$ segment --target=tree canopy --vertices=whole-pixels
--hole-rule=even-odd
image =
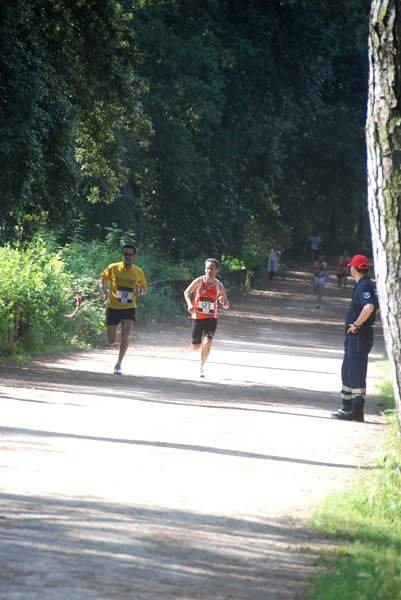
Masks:
[[[135,72],[137,53],[128,21],[119,4],[106,0],[5,0],[0,7],[0,132],[2,140],[0,160],[0,182],[2,193],[0,213],[3,239],[23,235],[28,236],[38,222],[47,222],[54,227],[62,220],[73,219],[80,193],[89,196],[92,201],[100,199],[109,202],[116,198],[128,174],[122,163],[123,147],[118,137],[124,131],[136,137],[146,126],[138,96],[142,86]]]
[[[367,87],[368,0],[273,0],[266,2],[259,0],[149,0],[116,2],[108,0],[5,0],[1,8],[1,100],[0,129],[6,142],[1,155],[0,176],[5,202],[1,210],[3,237],[15,235],[16,225],[28,235],[33,219],[45,217],[54,228],[76,222],[78,213],[83,236],[101,236],[112,222],[137,232],[137,241],[146,241],[175,258],[194,258],[202,253],[239,256],[245,246],[261,247],[270,242],[287,246],[298,244],[316,227],[335,240],[342,222],[349,216],[355,222],[366,213],[364,129]]]

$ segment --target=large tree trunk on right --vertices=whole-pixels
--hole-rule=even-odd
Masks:
[[[375,267],[385,341],[391,372],[398,419],[401,429],[401,401],[400,397],[401,381],[401,260],[400,230],[401,212],[401,17],[401,0],[373,0],[370,21],[369,50],[370,69],[368,110],[366,131],[367,135],[368,169],[368,206],[371,225]]]

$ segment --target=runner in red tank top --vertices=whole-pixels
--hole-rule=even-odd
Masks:
[[[225,309],[229,309],[229,304],[224,286],[216,277],[219,268],[217,259],[210,258],[205,261],[205,276],[196,278],[185,290],[184,295],[188,308],[193,320],[192,329],[192,349],[195,351],[201,349],[200,361],[200,376],[204,378],[203,367],[210,352],[211,343],[215,333],[217,325],[218,311],[218,302]],[[193,294],[193,301],[190,299]]]
[[[342,293],[342,297],[345,297],[345,293],[347,285],[347,279],[350,274],[349,269],[349,264],[351,261],[348,251],[344,250],[342,255],[336,260],[336,270],[338,287],[343,289]]]

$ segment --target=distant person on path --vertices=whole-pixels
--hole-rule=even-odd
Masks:
[[[318,259],[318,255],[322,252],[322,239],[318,236],[317,232],[314,232],[312,236],[310,238],[310,253],[312,264]]]
[[[339,288],[342,289],[342,297],[345,297],[345,294],[347,285],[347,281],[349,274],[349,264],[351,260],[348,251],[344,250],[342,255],[336,260],[336,267],[337,283]]]
[[[201,349],[200,360],[200,377],[204,377],[203,367],[209,355],[212,341],[214,337],[217,326],[218,312],[218,301],[224,309],[229,309],[229,302],[226,295],[226,291],[223,285],[216,277],[219,268],[218,261],[213,258],[208,258],[205,262],[205,275],[197,278],[186,288],[184,295],[188,310],[192,317],[192,348],[195,352]],[[190,299],[193,293],[193,301]]]
[[[362,255],[355,255],[349,264],[351,273],[356,282],[351,302],[345,317],[345,328],[346,334],[344,346],[344,355],[341,372],[342,382],[342,407],[331,415],[337,419],[364,422],[364,408],[366,393],[366,383],[368,356],[373,344],[373,327],[378,309],[378,301],[375,287],[368,274],[368,259]]]
[[[273,280],[274,276],[274,275],[278,270],[278,264],[277,255],[274,249],[271,249],[270,252],[268,259],[268,285],[269,287],[269,283]]]
[[[114,263],[108,266],[102,273],[98,283],[101,294],[101,303],[107,301],[106,321],[107,327],[107,339],[109,344],[114,345],[117,341],[121,329],[121,338],[118,359],[114,369],[114,374],[118,375],[122,374],[121,364],[129,345],[130,336],[135,319],[136,309],[136,297],[147,294],[146,280],[143,270],[132,264],[136,257],[136,247],[132,244],[124,244],[122,251],[122,262]],[[104,282],[109,283],[109,293],[105,288]]]
[[[312,269],[313,275],[313,292],[317,297],[317,301],[316,308],[319,309],[320,307],[322,297],[326,280],[328,277],[327,263],[325,261],[324,256],[321,252],[318,257],[318,260],[314,262]]]

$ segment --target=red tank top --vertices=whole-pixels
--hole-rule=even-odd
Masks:
[[[337,268],[337,273],[340,274],[349,274],[349,270],[348,265],[351,260],[349,257],[342,257],[339,261]]]
[[[319,263],[318,261],[314,263],[314,276],[320,278],[324,277],[327,266],[326,262]]]
[[[214,284],[207,284],[205,276],[199,278],[199,283],[194,293],[194,301],[193,303],[195,310],[193,314],[193,318],[199,319],[214,318],[218,318],[218,302],[217,300],[219,296],[220,286],[220,282],[216,278]]]

